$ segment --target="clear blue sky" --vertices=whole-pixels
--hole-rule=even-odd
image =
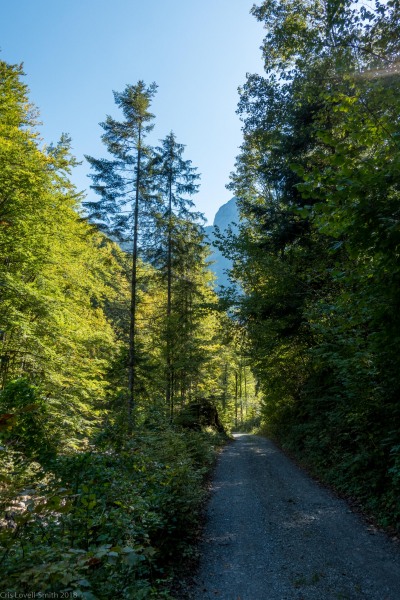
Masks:
[[[157,118],[152,142],[158,141],[173,129],[179,142],[186,144],[186,156],[201,173],[201,189],[195,200],[198,208],[211,221],[219,206],[231,198],[231,193],[225,189],[241,140],[241,124],[235,112],[238,99],[237,88],[244,83],[246,72],[262,72],[260,47],[263,35],[262,26],[249,13],[253,0],[0,0],[0,58],[11,63],[23,62],[31,100],[39,109],[42,123],[41,132],[45,143],[56,142],[64,131],[71,135],[74,154],[84,163],[76,171],[73,178],[79,189],[86,189],[91,196],[88,164],[83,159],[84,154],[100,157],[106,155],[100,140],[102,130],[98,124],[108,114],[119,115],[111,90],[122,91],[127,83],[134,84],[141,78],[147,83],[156,82],[159,87],[152,109]]]

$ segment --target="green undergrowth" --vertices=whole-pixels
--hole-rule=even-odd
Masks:
[[[246,433],[257,434],[260,429],[261,420],[259,414],[242,420],[238,424],[233,426],[234,432]]]
[[[170,598],[168,590],[175,565],[184,559],[198,525],[199,513],[204,495],[204,480],[214,461],[215,447],[223,443],[223,436],[214,432],[178,431],[167,427],[156,430],[140,429],[118,446],[107,438],[81,451],[47,455],[44,460],[33,458],[8,446],[1,446],[1,478],[0,567],[8,592],[20,593],[41,592],[69,593],[69,597],[92,599],[126,598],[138,600],[149,598]]]

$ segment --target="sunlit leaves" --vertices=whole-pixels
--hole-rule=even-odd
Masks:
[[[91,398],[104,396],[105,373],[117,343],[112,328],[103,311],[104,297],[113,298],[112,280],[119,277],[120,268],[111,244],[84,222],[79,212],[80,195],[67,178],[76,161],[70,156],[70,140],[64,134],[58,144],[47,149],[41,148],[32,121],[26,87],[22,84],[20,68],[1,63],[0,96],[3,108],[0,125],[0,224],[1,236],[0,287],[1,373],[2,384],[19,376],[28,376],[44,386],[53,415],[64,416],[64,433],[78,426],[79,416],[89,412]]]

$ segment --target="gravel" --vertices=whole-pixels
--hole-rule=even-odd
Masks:
[[[258,600],[400,600],[400,549],[396,543],[363,521],[361,517],[351,511],[348,504],[314,481],[293,463],[270,441],[262,437],[245,434],[235,434],[235,440],[224,449],[220,456],[215,473],[201,548],[200,568],[195,578],[195,585],[188,594],[190,599]]]

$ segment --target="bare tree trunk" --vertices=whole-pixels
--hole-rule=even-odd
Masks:
[[[225,412],[227,404],[228,384],[228,365],[226,361],[224,365],[223,386],[222,407],[224,412]]]
[[[247,385],[247,381],[246,364],[244,364],[244,398],[245,416],[246,420],[248,416],[248,402]]]
[[[240,407],[240,417],[241,425],[243,425],[243,402],[242,383],[242,360],[240,360],[239,371],[239,387]]]
[[[235,428],[237,428],[238,424],[238,374],[236,370],[235,375]]]

